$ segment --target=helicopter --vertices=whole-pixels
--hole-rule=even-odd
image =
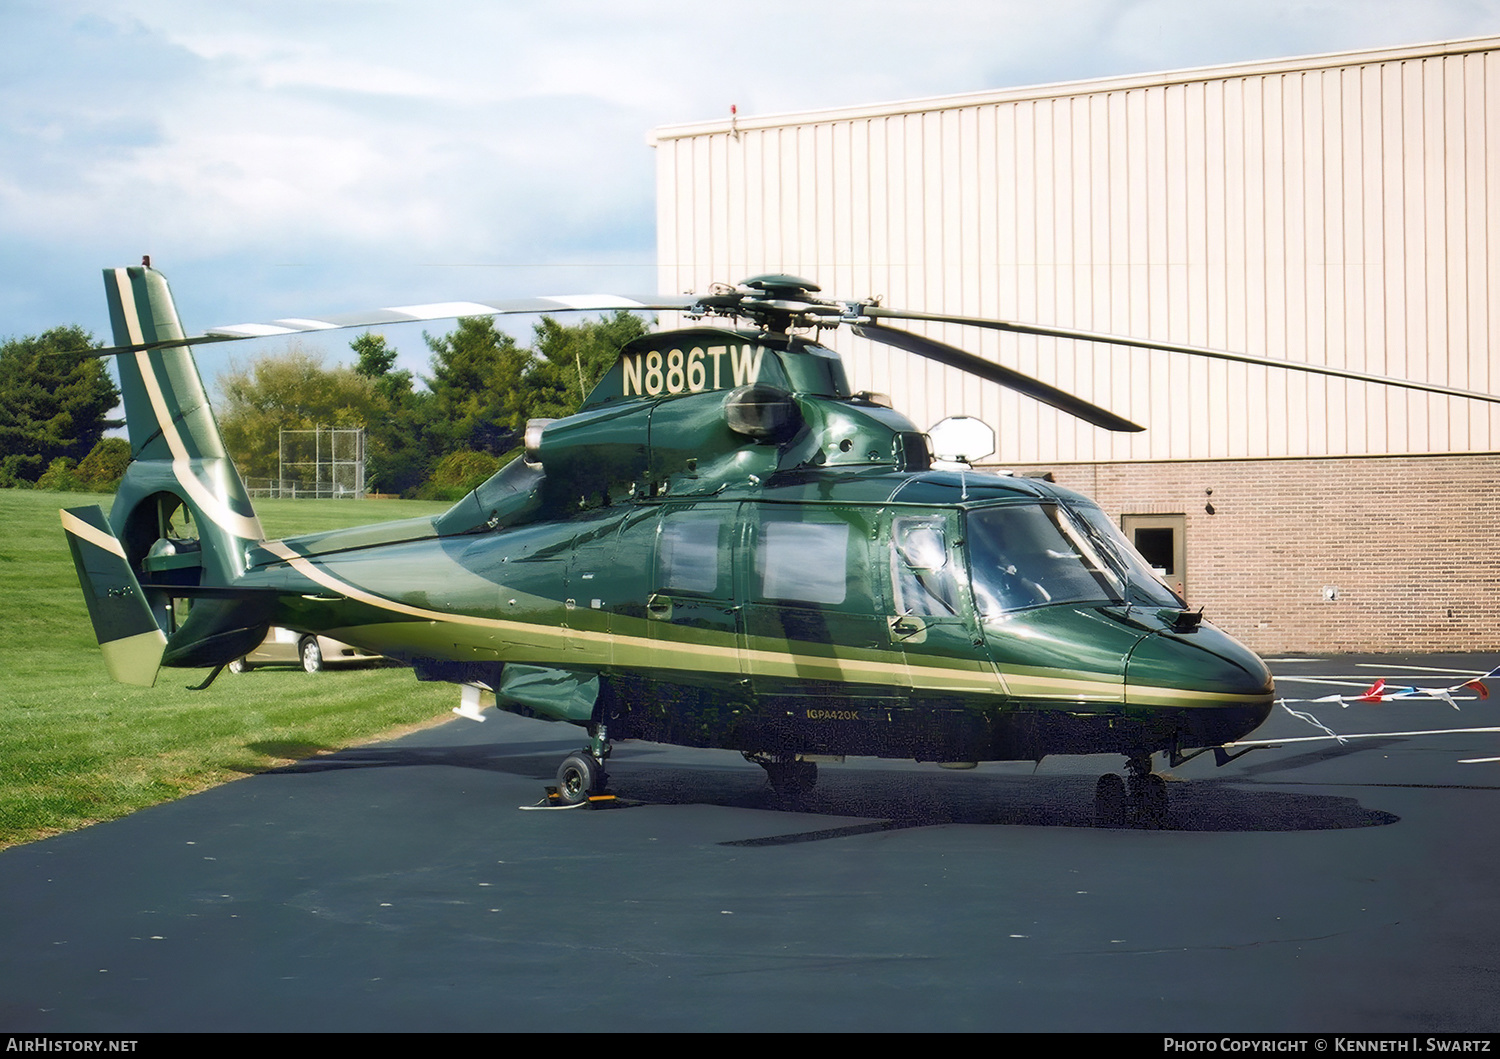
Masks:
[[[1154,756],[1176,763],[1247,736],[1269,716],[1276,692],[1266,665],[1162,582],[1097,504],[1050,481],[936,466],[927,436],[880,395],[852,390],[839,355],[816,338],[834,327],[970,372],[1114,432],[1144,428],[1074,395],[888,321],[958,324],[1216,357],[1496,401],[1492,396],[1332,368],[1102,334],[824,299],[813,281],[774,273],[698,295],[633,298],[609,296],[442,303],[220,328],[186,337],[164,275],[145,264],[103,271],[115,345],[97,353],[117,357],[132,457],[107,518],[97,505],[60,513],[99,644],[114,679],[150,687],[163,667],[213,668],[203,687],[278,627],[333,638],[412,667],[417,679],[460,685],[460,713],[480,719],[483,705],[585,728],[588,742],[559,765],[555,797],[566,806],[610,798],[606,765],[614,740],[635,739],[738,751],[764,768],[774,791],[795,800],[816,782],[818,763],[853,756],[911,759],[954,767],[1064,755],[1123,755],[1126,775],[1108,772],[1096,784],[1096,821],[1160,826],[1168,796]],[[467,316],[623,308],[684,313],[690,325],[634,339],[572,416],[528,423],[523,452],[441,515],[268,541],[220,435],[190,347],[251,337]]]

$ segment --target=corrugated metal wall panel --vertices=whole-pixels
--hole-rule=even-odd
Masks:
[[[1163,75],[1159,84],[1137,81],[888,109],[659,137],[662,283],[677,291],[775,270],[805,275],[838,296],[884,295],[887,304],[1117,332],[1488,389],[1500,383],[1490,362],[1489,338],[1500,329],[1500,136],[1486,119],[1500,112],[1500,41],[1458,51],[1280,64],[1275,69]],[[996,426],[1002,459],[1019,462],[1167,459],[1490,450],[1500,446],[1500,410],[1464,401],[1245,366],[946,327],[930,333],[1093,400],[1150,427],[1142,436],[1113,436],[958,373],[838,334],[856,386],[887,392],[924,427],[946,414],[977,414]]]

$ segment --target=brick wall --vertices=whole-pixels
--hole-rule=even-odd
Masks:
[[[1481,455],[1241,460],[1194,462],[1050,464],[1012,467],[1019,475],[1052,471],[1058,483],[1092,497],[1117,521],[1125,514],[1184,514],[1188,601],[1205,607],[1206,617],[1260,653],[1301,652],[1500,651],[1500,454]],[[1324,599],[1328,586],[1338,589],[1335,601]]]

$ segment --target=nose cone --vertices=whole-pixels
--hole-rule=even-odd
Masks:
[[[1128,707],[1161,709],[1180,713],[1192,745],[1207,746],[1243,737],[1263,723],[1274,702],[1274,684],[1270,671],[1255,654],[1228,635],[1206,623],[1188,632],[1160,631],[1139,641],[1126,664],[1126,698]]]

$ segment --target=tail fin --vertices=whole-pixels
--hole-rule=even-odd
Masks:
[[[228,457],[189,347],[127,353],[117,358],[133,460],[121,484],[109,519],[132,567],[154,581],[153,573],[170,571],[179,584],[228,585],[244,571],[246,547],[265,538],[238,473]],[[145,266],[105,270],[104,277],[116,345],[133,345],[180,338],[184,334],[163,274]],[[191,526],[199,540],[197,571],[184,561],[187,550],[180,543]],[[162,540],[175,541],[170,562],[156,571],[153,555]]]
[[[269,621],[269,604],[256,593],[233,588],[246,568],[248,547],[265,539],[240,476],[227,454],[190,349],[183,346],[121,354],[117,360],[132,456],[106,523],[97,508],[64,512],[63,519],[97,635],[112,676],[127,683],[151,684],[160,665],[194,667],[229,662],[260,643]],[[104,270],[115,345],[132,346],[184,337],[165,278],[147,266]]]

